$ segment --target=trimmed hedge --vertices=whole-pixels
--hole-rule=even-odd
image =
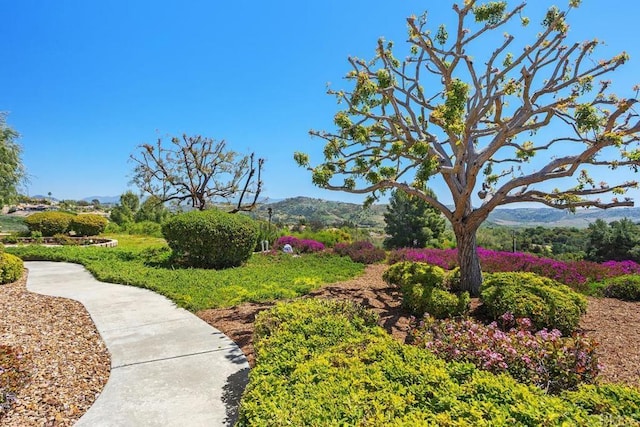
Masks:
[[[640,275],[625,275],[607,279],[604,282],[603,296],[611,298],[615,298],[628,301],[640,301]]]
[[[539,276],[535,273],[521,272],[513,272],[509,273],[500,273],[486,274],[481,292],[481,299],[489,314],[496,320],[505,313],[510,313],[519,318],[529,318],[536,329],[558,329],[564,334],[569,334],[575,330],[578,325],[581,316],[586,312],[587,303],[586,298],[566,286],[546,277]]]
[[[453,294],[446,289],[449,283],[446,272],[440,267],[418,262],[400,262],[389,267],[382,276],[387,283],[399,285],[402,295],[403,305],[411,311],[414,316],[422,317],[426,312],[439,319],[465,314],[468,310],[470,299],[468,292],[462,292],[458,294]]]
[[[232,214],[212,209],[203,211],[193,211],[172,216],[162,225],[162,232],[176,259],[188,266],[219,269],[239,266],[250,257],[255,247],[258,236],[258,227],[255,221],[246,216],[238,214]]]
[[[94,236],[98,235],[104,231],[108,223],[107,219],[100,215],[94,214],[83,214],[73,217],[69,225],[69,230],[74,231],[77,235],[84,236]]]
[[[538,388],[518,383],[509,375],[497,375],[480,370],[470,364],[445,361],[434,356],[431,352],[400,343],[374,324],[368,315],[361,316],[362,309],[348,303],[308,299],[278,305],[272,310],[260,313],[256,321],[256,365],[251,371],[249,383],[241,399],[237,426],[325,425],[330,426],[414,426],[418,425],[481,426],[513,425],[530,426],[556,426],[567,425],[600,426],[604,418],[614,412],[619,425],[633,425],[637,417],[638,393],[622,387],[609,386],[608,390],[596,387],[584,388],[566,398],[547,395]],[[613,412],[606,406],[588,406],[589,399],[603,399],[613,389],[619,396],[620,407]]]
[[[59,234],[66,233],[72,220],[75,216],[69,213],[57,212],[39,212],[28,216],[23,220],[31,232],[40,232],[45,237],[50,237]]]
[[[16,256],[8,253],[4,253],[0,250],[0,285],[14,282],[21,278],[23,273],[24,265],[22,260]]]

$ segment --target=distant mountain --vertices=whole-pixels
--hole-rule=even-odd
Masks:
[[[365,210],[360,204],[340,202],[306,197],[295,197],[282,200],[260,204],[254,213],[255,217],[266,220],[268,216],[268,208],[272,208],[272,222],[286,224],[296,224],[303,220],[308,224],[315,222],[328,226],[349,223],[362,227],[367,227],[383,229],[385,225],[383,215],[386,211],[387,204],[374,205]],[[496,209],[490,214],[486,223],[514,227],[532,227],[536,226],[555,227],[573,227],[584,228],[599,218],[609,222],[627,217],[634,221],[640,221],[640,208],[616,208],[604,210],[598,209],[585,209],[579,210],[574,213],[562,210],[550,208],[518,208],[514,209]]]
[[[383,228],[384,224],[383,214],[386,210],[386,205],[374,205],[365,210],[360,204],[331,201],[300,196],[259,205],[255,212],[255,216],[260,219],[268,219],[268,209],[272,208],[272,223],[296,224],[302,221],[308,223],[320,223],[326,226],[337,226],[348,223],[362,227]]]
[[[626,218],[636,221],[640,221],[640,208],[628,208],[599,209],[585,209],[577,210],[574,214],[568,211],[550,208],[529,208],[507,209],[496,209],[489,215],[488,222],[500,225],[522,227],[526,226],[573,227],[583,228],[599,219],[609,222]]]

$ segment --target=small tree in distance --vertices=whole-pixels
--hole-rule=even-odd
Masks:
[[[384,216],[385,224],[384,230],[389,236],[384,242],[385,248],[390,249],[394,248],[411,247],[423,248],[428,244],[437,242],[445,229],[445,221],[438,209],[433,207],[421,198],[408,194],[401,190],[393,190]],[[435,194],[430,192],[431,196],[435,198]]]
[[[524,1],[509,11],[506,1],[479,2],[467,0],[453,6],[457,21],[449,28],[444,25],[428,29],[426,16],[408,18],[410,54],[403,62],[393,56],[393,44],[379,40],[375,58],[371,61],[349,58],[352,69],[345,78],[353,84],[351,90],[328,90],[346,108],[335,115],[336,131],[310,131],[312,135],[326,140],[323,163],[311,167],[308,155],[298,152],[293,156],[299,164],[312,170],[312,182],[323,188],[369,195],[368,201],[374,201],[385,189],[396,188],[423,199],[439,210],[451,222],[457,243],[463,289],[477,295],[483,279],[476,249],[476,232],[492,210],[499,206],[520,202],[537,202],[557,208],[633,206],[628,198],[604,201],[598,198],[605,193],[621,194],[638,183],[632,180],[613,184],[595,182],[581,164],[593,169],[629,167],[635,172],[640,162],[637,133],[640,129],[635,109],[636,99],[619,98],[610,92],[610,82],[601,79],[625,63],[629,57],[625,53],[606,59],[591,59],[599,41],[567,43],[568,29],[567,12],[579,6],[580,0],[572,0],[565,11],[552,6],[541,19],[540,31],[528,43],[516,44],[514,36],[504,32],[509,23],[528,25]],[[450,208],[427,193],[427,181],[438,176],[450,192],[454,206]],[[553,125],[553,136],[536,135],[539,130]],[[493,33],[505,34],[497,44]],[[550,189],[553,182],[565,188]],[[480,206],[474,206],[472,196],[476,196]],[[496,48],[484,54],[491,43]],[[568,186],[565,178],[575,178]]]
[[[160,137],[155,145],[143,144],[139,146],[140,152],[138,156],[131,154],[131,158],[136,164],[132,180],[143,192],[156,198],[163,203],[172,202],[178,205],[185,203],[199,210],[203,210],[212,203],[222,201],[234,204],[230,212],[249,211],[255,208],[262,186],[261,175],[264,159],[255,159],[254,153],[244,156],[227,149],[225,141],[217,142],[211,138],[183,135],[182,138],[173,137],[168,147]]]
[[[7,203],[14,201],[18,198],[18,188],[24,181],[26,176],[21,157],[22,150],[20,146],[16,141],[20,135],[15,130],[6,124],[6,114],[0,111],[0,207]]]

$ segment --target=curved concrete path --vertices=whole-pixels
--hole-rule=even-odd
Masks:
[[[178,308],[168,299],[151,291],[135,287],[99,282],[83,267],[75,263],[39,262],[24,262],[29,271],[27,286],[28,290],[47,295],[64,297],[80,301],[89,312],[111,355],[111,373],[105,388],[93,405],[75,426],[133,426],[226,426],[235,423],[238,401],[247,381],[249,368],[246,358],[236,344],[223,334],[186,310]]]

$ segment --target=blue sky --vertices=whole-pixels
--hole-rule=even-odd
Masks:
[[[338,109],[333,98],[325,94],[327,82],[340,88],[342,76],[349,70],[348,55],[372,58],[378,36],[395,41],[399,48],[406,38],[405,17],[429,10],[432,22],[439,23],[452,18],[451,1],[327,0],[312,2],[282,0],[271,2],[166,1],[128,0],[86,1],[0,0],[0,47],[4,57],[0,73],[0,111],[8,111],[8,123],[22,134],[23,159],[31,178],[28,195],[52,193],[54,197],[75,199],[88,196],[116,196],[128,189],[132,165],[128,160],[138,145],[167,135],[198,134],[226,141],[231,149],[265,158],[264,195],[274,199],[303,195],[333,200],[360,202],[365,197],[319,189],[312,185],[310,174],[294,164],[293,151],[308,151],[314,164],[321,162],[322,140],[309,138],[308,129],[332,129],[332,117]],[[571,40],[598,38],[608,42],[602,54],[628,51],[632,60],[613,76],[618,94],[628,96],[632,85],[640,82],[640,47],[633,36],[640,13],[640,3],[623,0],[585,0],[583,6],[570,14]],[[529,14],[534,24],[540,21],[538,12],[553,2],[538,0]],[[448,203],[447,196],[436,189],[441,199]]]

